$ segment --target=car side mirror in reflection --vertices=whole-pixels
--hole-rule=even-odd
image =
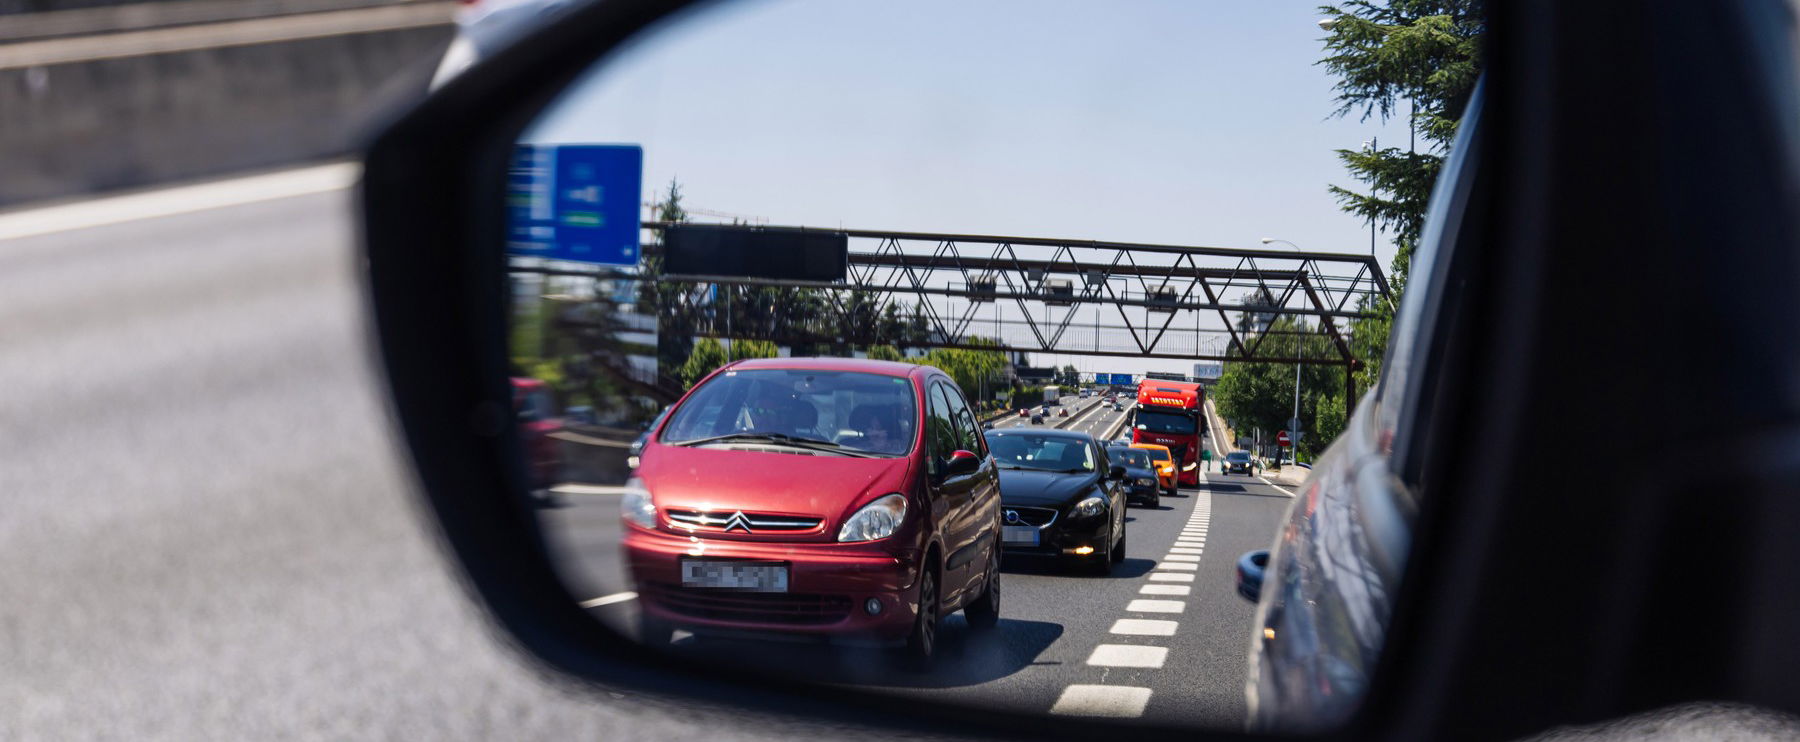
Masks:
[[[957,450],[952,453],[947,463],[945,470],[946,477],[964,476],[975,472],[980,468],[981,458],[969,450]]]
[[[1236,571],[1236,585],[1239,595],[1252,602],[1259,602],[1261,589],[1270,554],[1269,550],[1256,550],[1243,554],[1238,561]]]
[[[1122,466],[1118,465],[1114,465],[1110,467],[1108,474],[1109,478],[1116,480],[1124,479],[1126,476],[1126,469]]]

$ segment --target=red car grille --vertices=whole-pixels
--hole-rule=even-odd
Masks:
[[[692,618],[753,623],[800,625],[820,625],[836,623],[847,619],[852,607],[849,596],[778,593],[757,593],[710,589],[696,589],[654,584],[640,588],[640,597],[646,598],[668,611]]]
[[[765,513],[747,513],[735,511],[703,511],[668,507],[664,512],[669,521],[688,531],[753,534],[793,534],[806,533],[818,530],[823,522],[823,518]]]

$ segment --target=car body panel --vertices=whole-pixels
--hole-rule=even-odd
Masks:
[[[1091,447],[1096,458],[1096,472],[1070,473],[1001,467],[1000,474],[1002,513],[1006,524],[1019,526],[1021,516],[1029,525],[1032,518],[1041,518],[1045,512],[1055,512],[1040,529],[1040,542],[1036,547],[1010,544],[1003,547],[1006,555],[1069,556],[1077,547],[1088,546],[1100,550],[1106,543],[1105,537],[1123,533],[1126,493],[1122,483],[1108,478],[1104,448],[1090,434],[1065,430],[1014,429],[989,431],[990,445],[999,438],[1012,436],[1066,439]],[[1108,501],[1105,514],[1089,518],[1077,518],[1070,515],[1070,509],[1078,502],[1091,496],[1100,496]]]
[[[655,529],[626,522],[625,559],[647,614],[685,628],[892,641],[911,631],[917,611],[918,575],[935,553],[943,616],[985,589],[1000,520],[1000,493],[993,461],[984,455],[973,473],[939,477],[927,470],[946,466],[926,462],[935,449],[926,439],[927,396],[939,385],[958,395],[947,374],[918,365],[853,359],[761,359],[728,364],[697,384],[663,416],[644,446],[636,473],[640,485],[653,494],[656,511]],[[662,442],[684,403],[721,374],[758,369],[857,372],[906,379],[915,404],[907,455],[884,457],[857,457],[815,452],[757,441],[691,446]],[[747,595],[735,591],[681,586],[680,561],[693,558],[763,561],[788,565],[787,592]],[[836,536],[846,520],[871,502],[892,493],[905,494],[908,508],[901,527],[887,538],[840,544]],[[776,529],[692,522],[696,515],[723,520],[738,515],[783,525]],[[862,606],[871,598],[885,608],[872,616]],[[819,520],[812,527],[781,530],[810,519]],[[965,403],[970,431],[977,431]]]

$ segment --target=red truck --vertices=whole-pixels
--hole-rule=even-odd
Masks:
[[[1204,391],[1197,383],[1156,379],[1144,379],[1138,386],[1137,403],[1132,422],[1132,443],[1152,443],[1168,447],[1176,461],[1178,482],[1183,485],[1199,485],[1198,461],[1201,439]]]

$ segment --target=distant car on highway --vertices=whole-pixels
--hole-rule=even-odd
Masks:
[[[1030,423],[1035,425],[1044,423],[1045,419],[1043,411],[1032,412],[1030,416]]]
[[[643,448],[653,431],[659,428],[673,406],[671,405],[663,408],[653,420],[644,426],[643,430],[628,449],[627,464],[628,468],[634,469],[638,466]]]
[[[1111,409],[1114,411],[1123,411],[1124,407],[1120,402],[1114,401],[1111,404]]]
[[[1225,474],[1235,474],[1254,475],[1259,467],[1247,451],[1239,450],[1227,453],[1221,464],[1221,471]]]
[[[1027,417],[1032,413],[1026,408],[1020,408],[1018,411],[1018,417]]]
[[[1059,417],[1065,417],[1065,418],[1070,416],[1069,410],[1065,407],[1066,408],[1059,408],[1057,415]]]
[[[1160,480],[1147,451],[1126,446],[1111,445],[1107,449],[1108,457],[1113,463],[1124,467],[1128,502],[1139,502],[1154,507],[1159,507],[1162,488]]]
[[[985,437],[999,469],[1003,522],[1003,542],[1005,553],[1056,558],[1073,567],[1100,574],[1110,573],[1112,566],[1124,560],[1127,546],[1125,519],[1127,469],[1111,464],[1100,442],[1087,433],[1060,430],[1010,429],[990,431]]]
[[[550,435],[563,427],[562,421],[550,414],[553,407],[548,386],[541,380],[525,377],[512,377],[511,382],[516,423],[526,455],[528,478],[532,489],[543,489],[554,485],[560,473],[561,463],[558,442]]]
[[[901,648],[922,665],[934,655],[940,622],[959,609],[976,629],[994,628],[998,620],[1002,501],[994,463],[965,399],[949,376],[933,368],[906,363],[836,358],[772,358],[738,361],[714,372],[680,400],[645,446],[640,464],[621,498],[624,560],[638,596],[641,641],[666,645],[677,628],[694,632],[872,640]]]

